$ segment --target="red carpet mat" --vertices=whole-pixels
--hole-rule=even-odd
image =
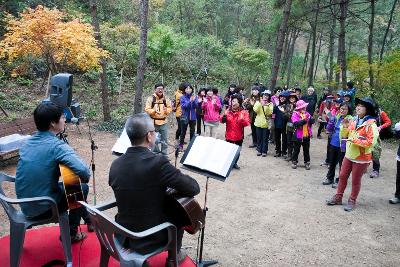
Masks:
[[[60,231],[58,226],[53,226],[49,227],[28,230],[26,233],[22,257],[20,263],[20,267],[30,267],[41,266],[53,260],[59,259],[60,260],[65,261],[64,255],[61,243],[59,240]],[[100,260],[100,246],[95,233],[87,233],[88,235],[84,241],[80,250],[81,243],[72,244],[73,266],[79,266],[79,253],[80,255],[80,266],[85,267],[98,267]],[[9,236],[0,238],[0,267],[10,267],[9,259],[10,241]],[[155,267],[164,267],[167,254],[168,253],[164,252],[149,259],[150,266]],[[179,267],[191,267],[196,266],[190,258],[186,256],[186,258]],[[116,267],[120,264],[110,256],[109,266]],[[82,226],[82,231],[87,232],[86,226]]]

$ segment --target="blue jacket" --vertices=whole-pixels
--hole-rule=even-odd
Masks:
[[[24,146],[19,150],[20,158],[17,167],[15,184],[16,192],[18,198],[25,198],[47,196],[53,198],[57,203],[65,196],[62,189],[58,184],[60,174],[59,165],[61,163],[67,166],[85,182],[89,182],[90,173],[89,169],[69,145],[57,138],[52,132],[46,131],[38,131],[32,137],[28,139]],[[43,205],[32,207],[32,205],[21,205],[22,210],[25,215],[33,217],[41,214],[47,211],[51,207],[48,205]]]
[[[346,149],[346,140],[341,140],[340,133],[340,129],[341,123],[344,118],[339,114],[335,116],[334,115],[333,119],[329,120],[328,124],[326,128],[327,130],[331,135],[331,140],[330,145],[334,146],[335,147],[340,147],[343,153]],[[345,119],[352,119],[351,115],[347,115]]]
[[[182,116],[184,116],[190,120],[191,121],[195,120],[197,119],[196,114],[196,109],[198,105],[198,101],[197,96],[191,103],[190,101],[190,97],[193,95],[191,94],[186,94],[182,96],[181,96],[180,100],[182,111]]]

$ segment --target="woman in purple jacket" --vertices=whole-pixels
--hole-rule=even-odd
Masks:
[[[190,138],[191,140],[194,136],[197,117],[196,113],[196,109],[198,105],[198,99],[193,94],[193,88],[190,83],[186,83],[185,87],[185,94],[180,98],[180,102],[182,110],[182,114],[180,119],[181,129],[180,142],[179,146],[180,150],[183,150],[184,141],[186,134],[188,126],[189,124],[190,132]]]

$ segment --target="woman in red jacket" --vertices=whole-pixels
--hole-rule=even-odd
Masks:
[[[250,120],[248,111],[241,108],[242,106],[242,98],[238,95],[234,94],[231,98],[231,107],[226,110],[224,116],[221,117],[221,122],[226,124],[226,131],[225,136],[227,142],[233,143],[241,147],[243,143],[244,135],[244,128],[250,125]],[[236,169],[240,169],[236,161],[234,168]]]

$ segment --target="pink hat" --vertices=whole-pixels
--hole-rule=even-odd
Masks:
[[[304,100],[299,100],[296,104],[296,110],[300,110],[308,106],[308,102],[307,104]]]

